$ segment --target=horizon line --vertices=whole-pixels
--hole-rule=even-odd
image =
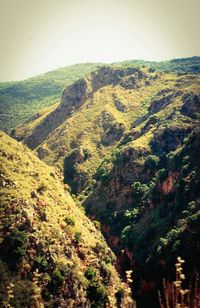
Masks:
[[[7,83],[11,83],[27,81],[49,73],[53,72],[57,70],[62,69],[73,66],[78,65],[96,64],[99,65],[110,65],[120,63],[118,64],[133,61],[143,61],[149,63],[155,63],[170,62],[176,60],[189,59],[196,58],[200,58],[200,55],[195,55],[193,56],[181,57],[159,60],[160,61],[156,60],[138,59],[130,59],[118,61],[108,62],[99,62],[97,61],[91,62],[85,61],[87,62],[78,62],[70,64],[66,64],[66,65],[53,68],[47,71],[42,72],[32,76],[27,77],[27,78],[16,80],[10,80],[0,81],[0,84]]]

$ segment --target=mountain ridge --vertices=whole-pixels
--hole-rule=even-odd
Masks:
[[[36,113],[42,108],[47,107],[58,101],[64,88],[65,87],[73,82],[95,70],[100,66],[105,64],[101,63],[87,63],[83,64],[76,64],[61,68],[21,81],[0,83],[0,129],[9,132],[18,125],[21,124]],[[135,60],[126,61],[110,64],[111,67],[122,66],[141,66],[146,65],[154,69],[162,71],[169,71],[177,73],[200,73],[199,57],[197,55],[196,57],[177,59],[160,62],[151,61]]]

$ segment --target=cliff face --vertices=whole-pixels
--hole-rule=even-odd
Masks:
[[[93,224],[75,204],[73,200],[61,183],[59,171],[47,166],[31,153],[27,148],[1,132],[0,137],[1,144],[0,161],[2,167],[0,175],[1,214],[0,231],[0,306],[3,307],[9,304],[19,307],[58,307],[62,306],[69,307],[86,307],[92,305],[97,306],[101,303],[115,302],[115,293],[120,286],[120,281],[113,265],[115,257]]]
[[[61,103],[54,111],[47,115],[43,121],[37,125],[30,135],[24,138],[24,142],[29,148],[34,149],[39,145],[47,138],[49,134],[63,123],[66,119],[68,117],[76,110],[82,105],[86,98],[87,94],[87,84],[84,79],[80,79],[71,86],[67,87],[64,91],[62,96]]]

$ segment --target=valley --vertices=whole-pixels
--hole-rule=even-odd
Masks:
[[[98,64],[84,64],[61,69],[25,81],[0,85],[1,121],[1,157],[2,170],[0,176],[1,181],[0,272],[2,279],[0,286],[0,303],[13,305],[17,307],[105,307],[129,307],[160,307],[158,289],[164,302],[163,279],[170,285],[176,280],[175,265],[179,256],[184,260],[183,269],[185,276],[184,289],[190,288],[190,293],[185,292],[184,304],[190,297],[190,307],[199,307],[200,299],[196,290],[200,291],[200,286],[195,284],[200,268],[199,260],[200,176],[199,150],[200,144],[200,57],[194,57],[163,62],[127,61],[110,65]],[[133,270],[131,286],[133,300],[127,301],[126,273]],[[23,291],[25,285],[29,286]]]

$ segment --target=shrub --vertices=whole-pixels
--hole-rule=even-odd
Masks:
[[[62,287],[62,286],[64,282],[64,277],[60,270],[56,270],[55,272],[54,270],[51,280],[48,285],[48,289],[54,294],[58,292],[59,288]]]
[[[28,243],[27,237],[24,231],[20,231],[19,229],[15,228],[10,233],[5,236],[0,246],[0,256],[4,262],[6,262],[8,266],[10,269],[15,270],[17,266],[17,264],[20,264],[26,254],[27,247]]]
[[[80,243],[81,239],[81,232],[75,232],[74,237],[74,239],[77,244]]]
[[[95,278],[96,276],[96,270],[92,267],[88,267],[85,273],[85,277],[89,280],[91,280]]]
[[[48,268],[48,262],[45,258],[44,256],[39,256],[36,260],[36,264],[39,271],[44,272],[46,272]]]
[[[93,222],[97,230],[100,230],[101,226],[100,222],[96,220],[93,221]]]
[[[106,303],[108,300],[108,292],[105,286],[96,278],[97,279],[93,279],[89,284],[87,290],[87,296],[91,302],[93,306],[91,307],[104,307]]]
[[[48,188],[46,184],[47,183],[42,182],[37,189],[37,192],[41,194],[45,192]]]
[[[75,226],[75,222],[73,218],[69,217],[67,217],[63,220],[67,223],[66,224],[71,226]]]
[[[145,163],[144,168],[145,166],[145,170],[149,170],[154,171],[158,168],[159,162],[159,158],[157,156],[153,155],[149,155],[146,160]]]
[[[158,177],[161,182],[165,181],[168,175],[168,171],[165,169],[161,169],[160,171],[159,169],[158,176]]]

